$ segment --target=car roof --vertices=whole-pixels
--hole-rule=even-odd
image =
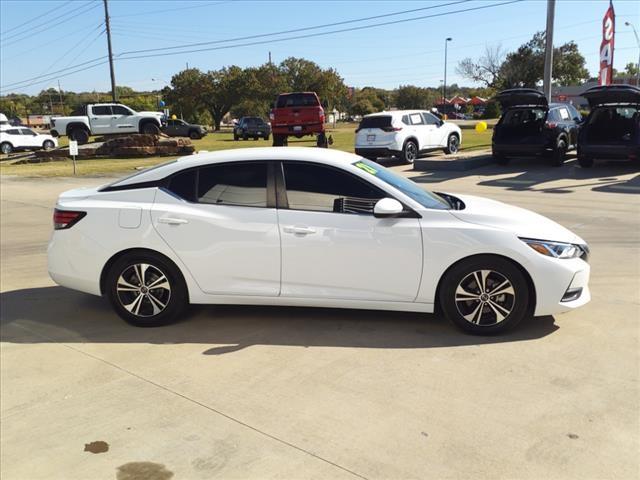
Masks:
[[[134,184],[157,181],[184,169],[225,162],[277,161],[291,160],[306,161],[337,166],[343,166],[361,159],[361,157],[344,151],[305,147],[257,147],[218,151],[214,152],[203,152],[178,159],[140,172],[110,184],[110,187],[117,187]]]
[[[415,109],[411,110],[399,110],[385,111],[369,114],[363,117],[390,116],[400,116],[408,114],[420,113],[425,112],[429,113],[428,109]]]

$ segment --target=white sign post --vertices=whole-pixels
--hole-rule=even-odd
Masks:
[[[76,157],[78,154],[78,145],[77,141],[73,140],[69,140],[69,153],[72,157],[73,161],[73,174],[76,175]]]

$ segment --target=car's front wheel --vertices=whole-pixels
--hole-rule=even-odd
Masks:
[[[578,155],[578,162],[581,167],[585,168],[589,168],[593,167],[594,162],[593,158],[585,155]]]
[[[501,333],[515,326],[527,315],[529,304],[529,292],[527,282],[524,275],[516,265],[506,259],[489,255],[481,255],[456,264],[447,272],[441,283],[439,301],[445,316],[459,328],[471,334],[494,334]]]
[[[552,153],[552,162],[553,166],[558,166],[558,167],[563,165],[565,161],[567,150],[567,142],[564,138],[560,138],[557,143],[555,148]]]
[[[13,147],[10,143],[6,142],[3,142],[0,146],[0,150],[2,153],[3,154],[7,155],[11,153],[13,151]]]
[[[457,153],[459,149],[460,141],[457,135],[453,134],[451,134],[448,138],[447,143],[447,147],[443,150],[447,154],[455,154]]]
[[[188,298],[186,286],[178,269],[170,262],[160,256],[145,252],[128,254],[118,259],[111,267],[107,275],[106,284],[107,295],[118,315],[130,324],[140,327],[149,327],[165,325],[176,321],[187,306]]]
[[[54,142],[50,140],[45,140],[43,143],[43,149],[46,150],[50,150],[54,148],[55,146]]]

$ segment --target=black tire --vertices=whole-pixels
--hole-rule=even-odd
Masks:
[[[495,153],[496,152],[492,153],[492,156],[495,162],[499,165],[507,165],[510,161],[508,157],[503,154]]]
[[[13,145],[8,142],[2,142],[4,143],[0,144],[0,151],[1,153],[6,155],[10,154],[13,150]]]
[[[413,140],[407,140],[404,145],[401,155],[401,160],[406,164],[413,164],[418,157],[418,147],[417,143]]]
[[[287,137],[284,135],[278,134],[274,134],[273,137],[273,146],[276,147],[286,146],[287,144]]]
[[[77,141],[78,144],[82,145],[87,143],[89,139],[89,133],[86,129],[79,127],[74,127],[70,133],[69,138],[73,140]]]
[[[322,148],[328,148],[328,140],[326,135],[323,131],[321,133],[317,135],[317,147]]]
[[[266,135],[262,138],[266,141],[268,141],[270,137],[268,134]]]
[[[45,140],[43,143],[43,149],[46,150],[50,150],[54,148],[55,146],[54,142],[50,140]]]
[[[562,166],[565,162],[567,150],[567,142],[565,138],[561,136],[558,140],[555,148],[552,153],[552,165],[558,167]]]
[[[140,327],[152,327],[170,324],[176,321],[184,311],[188,303],[187,289],[183,278],[176,266],[162,256],[147,252],[133,252],[123,256],[115,261],[107,274],[105,288],[108,297],[117,314],[129,324]],[[160,275],[164,275],[169,288],[151,288],[145,295],[144,290],[119,290],[118,287],[127,288],[120,279],[124,279],[131,288],[139,287],[138,276],[135,265],[147,265],[143,274],[146,284],[154,286],[159,280],[163,286]],[[165,305],[161,310],[159,305]]]
[[[242,137],[243,141],[247,141],[248,140],[248,136],[245,132]]]
[[[153,135],[158,135],[160,132],[158,125],[152,122],[145,122],[141,127],[141,132],[139,133]]]
[[[591,157],[584,155],[578,155],[578,161],[579,165],[583,168],[589,168],[593,167],[594,163],[594,159]]]
[[[439,298],[441,309],[448,320],[465,332],[478,335],[498,334],[513,328],[529,313],[529,290],[526,278],[519,268],[507,259],[491,255],[480,255],[462,261],[451,268],[441,280]],[[495,297],[491,294],[492,289],[499,292]],[[484,280],[485,289],[479,288]],[[506,280],[507,286],[500,287]],[[471,298],[474,294],[478,298]]]
[[[459,137],[455,134],[450,134],[447,140],[447,146],[444,150],[445,154],[455,154],[459,151],[460,141]]]
[[[233,136],[233,140],[236,141],[240,140],[239,139],[239,136],[234,132]]]
[[[202,136],[198,131],[194,130],[193,130],[189,132],[189,138],[195,140],[202,138]]]
[[[253,139],[255,141],[256,141],[260,138],[258,136],[254,136]]]

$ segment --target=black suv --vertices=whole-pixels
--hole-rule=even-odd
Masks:
[[[571,104],[556,103],[548,104],[547,100],[543,93],[534,89],[516,88],[500,92],[495,98],[501,105],[503,113],[493,130],[492,145],[493,158],[500,164],[507,164],[510,156],[518,156],[541,155],[550,157],[554,166],[562,166],[568,151],[576,148],[578,132],[578,125],[583,121],[580,114]]]
[[[249,138],[256,140],[259,138],[263,138],[264,140],[268,140],[271,133],[271,125],[259,117],[242,117],[234,127],[233,132],[233,137],[236,141],[240,139],[246,140]]]
[[[168,119],[166,125],[161,129],[165,134],[172,137],[188,137],[192,139],[199,139],[203,137],[207,134],[207,128],[201,125],[191,124],[179,119]]]
[[[595,158],[608,159],[626,159],[638,161],[640,157],[640,88],[629,85],[594,86],[581,95],[588,100],[590,107],[590,112],[579,133],[578,146],[578,161],[582,167],[592,167]]]

